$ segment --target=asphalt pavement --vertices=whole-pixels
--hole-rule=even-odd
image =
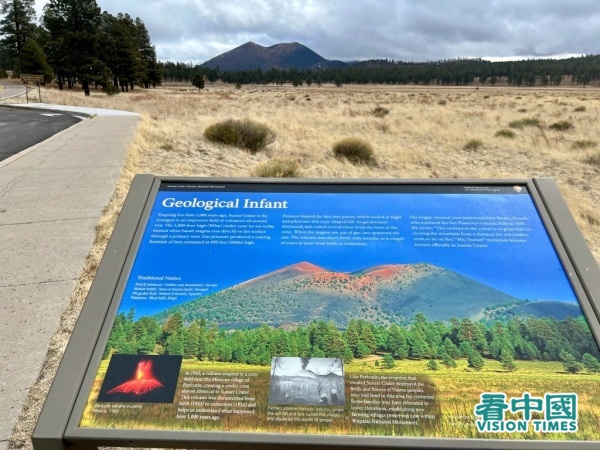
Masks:
[[[4,160],[13,155],[51,137],[60,131],[73,125],[87,117],[75,112],[64,112],[26,109],[22,108],[0,107],[0,161]]]
[[[49,341],[57,329],[61,315],[66,308],[95,236],[95,229],[103,209],[113,194],[129,145],[135,134],[139,116],[133,113],[85,108],[30,104],[30,114],[59,110],[75,124],[59,133],[0,162],[0,312],[0,450],[8,449],[8,440],[31,387],[38,377],[48,349]],[[10,138],[1,137],[0,144],[13,140],[19,142],[20,138],[9,133]],[[73,119],[73,115],[91,116],[81,121]],[[31,117],[24,113],[20,118]],[[5,117],[2,110],[0,118]]]

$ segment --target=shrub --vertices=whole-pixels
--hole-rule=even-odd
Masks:
[[[579,106],[574,109],[575,112],[582,112],[586,111],[586,107],[584,106]]]
[[[346,138],[334,144],[333,149],[334,155],[339,158],[345,158],[353,163],[364,163],[366,164],[374,162],[374,151],[371,145],[366,141],[359,138],[352,137],[350,138]]]
[[[447,100],[443,99],[439,101],[438,104],[438,105],[445,106],[447,104]]]
[[[252,121],[248,119],[240,120],[229,119],[229,120],[217,123],[207,127],[204,133],[205,138],[211,141],[239,147],[246,149],[253,153],[255,153],[263,149],[274,141],[276,137],[275,133],[266,125]]]
[[[372,111],[372,113],[375,117],[382,118],[389,114],[390,110],[386,108],[381,106],[376,106]]]
[[[562,121],[556,122],[550,125],[549,129],[557,131],[565,131],[574,128],[574,126],[571,121],[563,120]]]
[[[518,112],[522,113],[526,113],[527,111],[527,109],[523,108],[521,108],[517,110]]]
[[[515,137],[516,135],[514,131],[507,129],[500,129],[502,130],[498,130],[495,134],[496,137],[510,138],[511,139]]]
[[[594,148],[599,144],[595,141],[591,140],[578,140],[573,143],[572,147],[576,149],[587,149]]]
[[[600,152],[597,152],[589,156],[585,159],[585,162],[591,165],[600,166]]]
[[[292,160],[277,159],[263,163],[253,171],[253,176],[258,177],[285,178],[295,178],[301,176],[299,162]]]
[[[512,128],[522,129],[527,126],[540,126],[541,122],[538,118],[530,117],[526,118],[525,118],[514,121],[509,122],[509,127]]]
[[[482,141],[478,139],[471,139],[465,144],[463,148],[466,150],[477,150],[483,146],[483,141]]]

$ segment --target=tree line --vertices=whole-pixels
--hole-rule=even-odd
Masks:
[[[515,370],[514,360],[562,361],[568,372],[579,372],[585,368],[593,372],[600,371],[600,352],[585,319],[569,317],[560,321],[552,318],[516,317],[506,322],[496,321],[492,323],[453,318],[447,323],[429,320],[420,312],[409,325],[377,325],[361,319],[352,319],[345,330],[339,330],[333,321],[316,320],[304,326],[274,328],[264,324],[257,328],[231,331],[220,328],[216,321],[208,322],[204,319],[185,324],[180,312],[170,315],[162,325],[154,317],[144,317],[134,321],[135,311],[131,310],[128,314],[122,313],[117,316],[106,347],[104,359],[114,353],[127,354],[170,354],[203,360],[261,365],[269,365],[273,356],[318,357],[342,358],[347,362],[373,354],[384,354],[388,359],[437,359],[449,367],[456,367],[456,358],[467,358],[470,367],[481,370],[487,358],[500,361],[506,370]]]
[[[493,62],[480,59],[461,59],[422,63],[411,63],[389,60],[371,60],[341,68],[329,68],[300,70],[294,68],[287,70],[272,68],[268,70],[257,69],[234,71],[222,71],[218,69],[210,69],[190,63],[170,62],[161,63],[165,80],[190,82],[197,74],[202,74],[210,83],[219,80],[226,83],[241,84],[292,84],[296,86],[330,83],[340,86],[344,84],[438,85],[447,86],[485,85],[492,86],[502,83],[517,87],[556,86],[569,83],[583,86],[600,81],[600,55],[587,55],[587,56],[559,59],[540,59],[505,62]]]
[[[131,89],[136,85],[147,87],[159,85],[162,79],[161,68],[157,60],[155,49],[151,42],[149,34],[142,20],[122,13],[115,16],[100,9],[95,0],[50,0],[44,8],[43,15],[37,25],[33,0],[0,0],[0,71],[13,70],[15,75],[23,73],[44,75],[45,82],[57,81],[59,89],[80,85],[86,95],[90,95],[90,88],[94,86],[110,94]]]

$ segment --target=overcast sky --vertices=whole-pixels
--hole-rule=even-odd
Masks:
[[[464,57],[481,57],[489,59],[520,59],[532,57],[559,57],[600,53],[600,2],[596,0],[313,0],[239,0],[225,1],[203,0],[96,0],[101,8],[113,14],[124,12],[143,20],[156,47],[158,59],[201,63],[249,41],[265,46],[286,42],[300,42],[326,58],[348,61],[384,58],[407,61],[425,61]],[[47,1],[36,0],[36,9],[39,17]]]

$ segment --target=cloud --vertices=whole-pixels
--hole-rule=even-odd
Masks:
[[[282,42],[300,42],[328,59],[355,60],[382,58],[409,61],[426,61],[463,57],[548,57],[565,54],[600,53],[600,42],[596,38],[600,23],[600,11],[595,0],[489,0],[485,2],[477,0],[423,0],[418,2],[410,0],[351,1],[331,0],[238,0],[219,2],[212,0],[129,0],[125,3],[119,0],[98,0],[99,7],[113,14],[126,12],[145,21],[160,60],[170,60],[202,62],[249,41],[267,46]],[[45,1],[36,1],[36,8],[39,12]]]

